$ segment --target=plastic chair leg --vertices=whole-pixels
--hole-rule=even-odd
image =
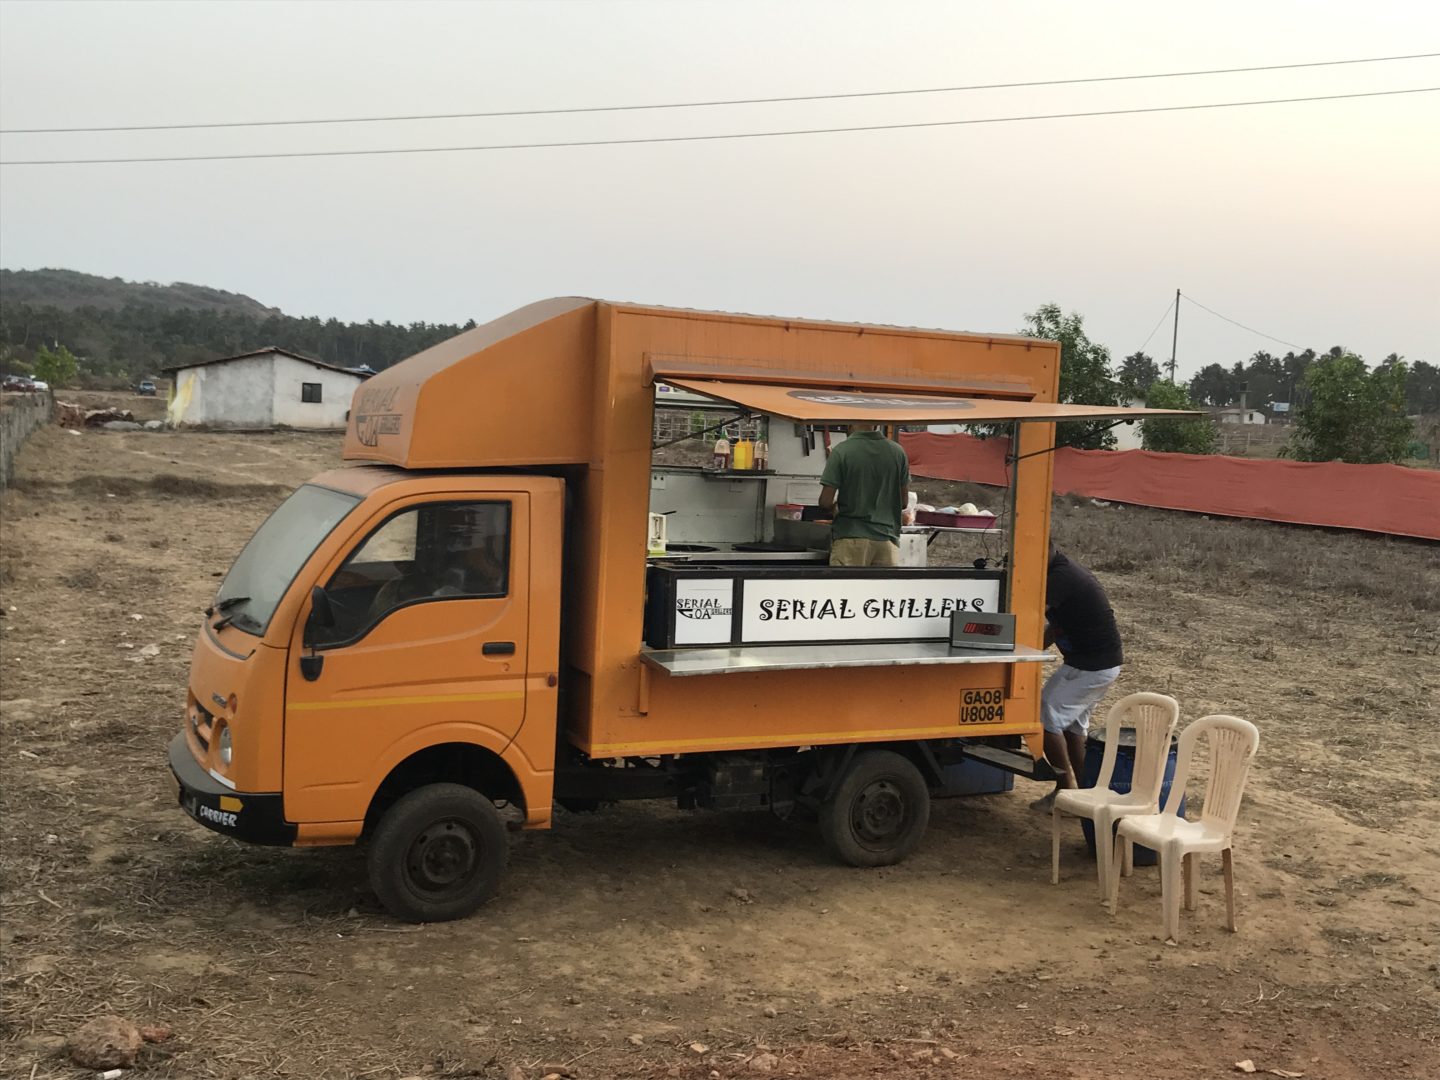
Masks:
[[[1124,876],[1128,877],[1133,876],[1134,870],[1134,842],[1128,838],[1123,841],[1123,860],[1121,869]]]
[[[1184,910],[1188,912],[1194,912],[1196,907],[1195,902],[1195,890],[1196,886],[1195,861],[1195,853],[1188,853],[1183,856]]]
[[[1052,874],[1051,879],[1052,885],[1059,885],[1060,845],[1061,841],[1060,826],[1060,814],[1057,808],[1052,806]]]
[[[1160,851],[1160,863],[1162,890],[1162,902],[1166,939],[1178,942],[1179,938],[1180,915],[1183,885],[1181,880],[1182,872],[1182,857],[1178,849],[1168,848]]]
[[[1112,839],[1115,835],[1115,819],[1106,812],[1103,807],[1096,811],[1093,821],[1096,843],[1097,878],[1101,902],[1108,902],[1110,873],[1115,847]]]
[[[1227,928],[1232,932],[1236,931],[1233,866],[1233,852],[1231,848],[1226,848],[1222,853],[1223,871],[1227,910]]]
[[[1123,860],[1121,852],[1121,845],[1128,842],[1117,835],[1114,844],[1114,857],[1111,859],[1107,885],[1107,892],[1109,911],[1112,916],[1116,914],[1118,907],[1118,895],[1121,865]]]

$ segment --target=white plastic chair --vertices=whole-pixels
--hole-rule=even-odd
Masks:
[[[1122,842],[1140,843],[1159,852],[1166,939],[1176,941],[1179,935],[1182,881],[1185,911],[1194,911],[1194,856],[1201,853],[1222,852],[1228,930],[1236,931],[1235,918],[1232,844],[1233,832],[1249,770],[1260,740],[1257,728],[1246,720],[1227,715],[1207,715],[1184,729],[1179,740],[1177,770],[1164,809],[1160,814],[1129,817],[1120,823],[1115,843],[1117,852]],[[1210,741],[1210,768],[1199,821],[1189,821],[1177,815],[1179,800],[1183,797],[1197,741],[1208,733]],[[1118,903],[1119,875],[1112,866],[1109,881],[1110,910],[1113,915]]]
[[[1172,737],[1179,715],[1179,705],[1173,698],[1159,693],[1131,693],[1111,707],[1105,720],[1105,749],[1095,787],[1058,790],[1052,808],[1052,884],[1059,884],[1061,814],[1087,819],[1094,823],[1098,885],[1102,901],[1108,897],[1111,837],[1116,821],[1130,815],[1156,814]],[[1135,759],[1130,791],[1123,794],[1110,790],[1121,733],[1127,727],[1136,731]],[[1125,873],[1129,874],[1132,851],[1128,844],[1121,851]]]

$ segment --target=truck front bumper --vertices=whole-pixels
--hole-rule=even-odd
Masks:
[[[293,845],[297,832],[296,826],[284,820],[282,795],[278,793],[253,794],[234,791],[212,778],[195,760],[182,731],[169,743],[169,765],[178,786],[178,802],[188,815],[202,825],[223,835],[251,843],[271,845]]]

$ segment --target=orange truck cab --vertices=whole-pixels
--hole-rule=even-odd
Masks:
[[[311,479],[277,508],[238,555],[205,616],[192,659],[184,721],[168,750],[182,808],[204,826],[244,841],[298,846],[367,843],[370,879],[384,905],[399,917],[425,922],[466,916],[497,891],[507,858],[507,826],[548,829],[556,803],[578,811],[623,799],[674,798],[681,807],[751,807],[817,816],[825,843],[846,863],[877,866],[902,859],[923,837],[932,795],[945,793],[947,768],[967,758],[1043,779],[1039,706],[1054,421],[1144,415],[1146,411],[1056,404],[1060,347],[1051,341],[668,310],[565,297],[534,304],[407,359],[363,383],[353,400],[341,467]],[[888,425],[963,422],[1010,426],[1013,469],[987,557],[976,568],[828,568],[822,551],[777,543],[781,513],[817,490],[823,454],[813,435],[853,421]],[[660,467],[654,454],[655,411],[676,401],[767,425],[767,469]],[[951,645],[951,623],[992,626],[989,616],[1013,616],[1013,635],[998,650]],[[654,516],[670,520],[673,546],[654,551]]]

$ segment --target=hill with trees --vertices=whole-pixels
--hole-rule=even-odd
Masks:
[[[0,271],[0,365],[6,372],[29,373],[41,350],[65,347],[76,356],[79,381],[93,385],[129,383],[176,365],[214,359],[272,345],[345,367],[367,365],[377,371],[476,325],[473,320],[461,325],[418,322],[406,325],[291,316],[244,295],[188,284],[134,283],[64,270],[4,271]]]
[[[0,302],[53,307],[67,311],[83,308],[114,311],[135,304],[171,311],[187,309],[216,311],[261,317],[280,314],[279,309],[267,306],[245,295],[193,284],[178,282],[165,285],[154,282],[129,282],[117,277],[108,278],[64,269],[46,269],[23,271],[0,269]]]

